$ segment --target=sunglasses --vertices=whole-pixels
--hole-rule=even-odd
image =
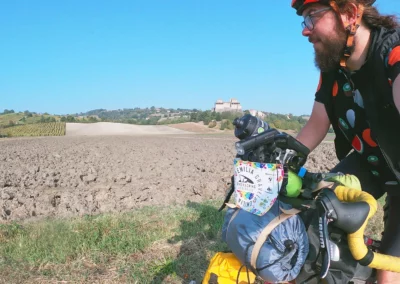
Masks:
[[[314,29],[314,25],[313,18],[314,17],[318,14],[322,12],[327,11],[331,9],[331,7],[328,7],[321,9],[311,13],[305,17],[303,22],[301,24],[303,30],[305,27],[310,31],[312,31]]]

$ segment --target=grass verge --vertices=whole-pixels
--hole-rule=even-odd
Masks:
[[[17,223],[5,224],[0,225],[0,283],[158,283],[189,283],[191,279],[200,283],[211,258],[216,251],[222,251],[228,249],[221,241],[221,229],[225,212],[216,211],[221,202],[194,203],[189,201],[186,206],[174,207],[147,207],[134,212],[106,214],[94,216],[87,216],[65,220],[46,220],[21,225]],[[379,239],[382,228],[382,208],[379,204],[379,209],[366,231]]]
[[[215,203],[189,203],[184,207],[164,208],[148,207],[138,211],[122,214],[109,214],[64,220],[49,220],[21,225],[16,223],[0,225],[0,283],[54,283],[59,281],[65,283],[182,283],[194,280],[200,283],[211,257],[217,250],[226,249],[220,240],[220,230],[222,226],[224,212],[218,212]]]

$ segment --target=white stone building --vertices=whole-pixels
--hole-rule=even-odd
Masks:
[[[240,112],[242,111],[242,107],[239,102],[235,99],[231,98],[229,102],[224,102],[221,100],[217,100],[213,109],[212,110],[216,112]]]
[[[252,109],[250,109],[249,112],[251,115],[256,116],[262,119],[264,119],[266,115],[265,114],[264,112]]]

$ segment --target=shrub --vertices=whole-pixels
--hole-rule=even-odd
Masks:
[[[231,121],[229,120],[222,120],[220,130],[224,130],[226,129],[233,130],[234,128],[234,127]]]
[[[209,122],[208,126],[209,128],[213,128],[217,126],[217,124],[215,120],[213,120]]]

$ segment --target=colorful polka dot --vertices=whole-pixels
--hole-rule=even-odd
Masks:
[[[344,128],[347,130],[349,129],[349,127],[345,121],[341,118],[339,118],[339,124]]]
[[[332,94],[335,98],[336,97],[338,93],[338,84],[336,80],[333,86],[332,93]]]
[[[396,63],[400,61],[400,46],[397,46],[391,50],[389,54],[388,63],[391,66],[395,65]]]
[[[371,171],[374,176],[379,176],[379,172],[378,172],[374,170]]]
[[[346,116],[347,120],[352,128],[354,128],[355,122],[355,114],[354,110],[350,109],[346,112]]]
[[[354,101],[359,107],[364,108],[364,104],[363,99],[358,89],[354,91],[354,95],[353,97]]]
[[[371,134],[371,129],[369,128],[367,129],[365,129],[362,134],[362,137],[366,143],[372,147],[377,147],[377,143],[372,139]]]
[[[368,159],[368,162],[374,165],[378,165],[379,161],[379,158],[375,156],[368,156],[367,161]]]
[[[344,84],[343,87],[343,91],[346,92],[351,92],[352,90],[351,84],[348,82]]]
[[[360,138],[356,135],[353,139],[352,144],[353,148],[358,152],[363,154],[364,146]]]

